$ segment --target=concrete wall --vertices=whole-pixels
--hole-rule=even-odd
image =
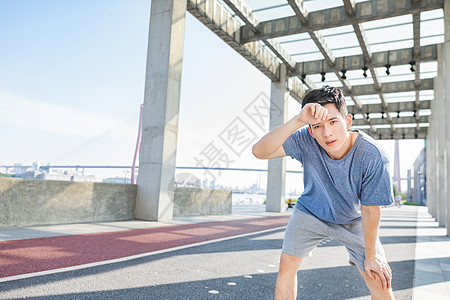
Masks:
[[[29,180],[10,178],[0,178],[0,226],[26,226],[71,223],[128,220],[135,219],[135,208],[137,189],[137,185],[100,183],[41,180]],[[188,188],[175,188],[174,201],[174,216],[189,216],[223,214],[231,214],[232,191]]]
[[[137,188],[135,185],[79,182],[36,180],[28,180],[8,178],[0,178],[0,226],[23,226],[68,223],[123,220],[134,219],[134,211]]]
[[[232,191],[224,190],[201,189],[193,188],[184,188],[176,187],[174,193],[174,210],[173,217],[207,215],[230,214],[232,206]]]

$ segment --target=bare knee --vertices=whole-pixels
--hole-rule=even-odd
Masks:
[[[384,300],[393,300],[395,299],[393,293],[392,288],[386,289],[381,288],[383,287],[377,287],[373,288],[369,288],[369,289],[371,293],[371,299],[374,300],[379,300],[377,299]]]
[[[374,279],[376,280],[368,279],[372,281],[371,283],[367,285],[371,293],[373,299],[393,299],[389,296],[392,294],[392,290],[390,287],[389,289],[383,288],[383,286],[380,279]]]
[[[282,252],[280,260],[279,273],[293,274],[297,273],[300,267],[303,257],[296,257]]]
[[[276,283],[275,292],[275,299],[277,300],[296,299],[297,291],[297,272],[303,259],[302,257],[297,257],[282,253],[280,260],[280,265]]]
[[[392,288],[383,288],[383,284],[379,276],[375,274],[375,279],[368,278],[366,274],[365,276],[365,273],[360,271],[371,294],[371,299],[375,300],[382,299],[394,299]]]

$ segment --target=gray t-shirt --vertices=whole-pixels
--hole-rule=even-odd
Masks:
[[[393,201],[392,185],[389,173],[389,161],[385,153],[377,146],[372,138],[363,132],[358,131],[358,135],[350,151],[341,160],[332,160],[325,151],[309,133],[306,127],[293,133],[283,144],[286,155],[298,160],[303,164],[304,191],[298,199],[296,207],[302,211],[311,214],[324,221],[336,224],[348,224],[361,218],[360,205],[369,206],[378,206],[391,205]]]

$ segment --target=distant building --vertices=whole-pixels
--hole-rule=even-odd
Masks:
[[[42,167],[40,162],[33,162],[31,168],[23,166],[19,163],[15,164],[14,169],[12,173],[13,177],[25,179],[47,180],[64,181],[89,182],[98,182],[99,180],[93,175],[85,175],[78,172],[72,172],[68,170],[64,170],[57,172],[53,172],[50,164]]]
[[[76,174],[71,176],[71,181],[78,182],[100,182],[95,175],[76,175]]]
[[[194,183],[195,187],[200,188],[201,188],[201,182],[198,178],[197,181],[196,179]]]
[[[107,178],[102,180],[102,182],[106,183],[123,184],[131,184],[131,180],[130,178],[118,177],[115,177],[111,178]]]
[[[16,163],[14,166],[13,173],[20,176],[21,175],[24,173],[26,173],[28,169],[28,167],[24,166],[23,167],[21,163]]]
[[[72,175],[70,174],[63,174],[59,173],[50,174],[42,173],[38,175],[33,179],[43,180],[47,180],[64,181],[71,181]]]
[[[53,173],[52,164],[50,163],[44,166],[40,166],[40,170],[41,172],[50,174]]]
[[[257,193],[259,189],[257,185],[255,184],[254,184],[249,188],[249,192],[252,193]]]
[[[202,187],[205,188],[209,188],[209,182],[208,178],[207,178],[203,180]]]
[[[32,170],[34,171],[28,171],[24,173],[22,173],[20,174],[20,178],[25,179],[35,179],[40,173],[36,171]]]
[[[36,172],[40,171],[41,163],[42,162],[33,162],[32,165],[32,171],[36,171]]]

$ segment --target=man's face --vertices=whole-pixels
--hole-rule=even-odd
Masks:
[[[310,133],[316,140],[319,144],[328,154],[333,159],[340,159],[349,151],[352,145],[350,135],[347,130],[351,128],[352,121],[350,114],[344,118],[341,113],[337,109],[335,105],[331,103],[324,106],[328,111],[330,117],[328,120],[310,124],[311,125],[308,129]]]

